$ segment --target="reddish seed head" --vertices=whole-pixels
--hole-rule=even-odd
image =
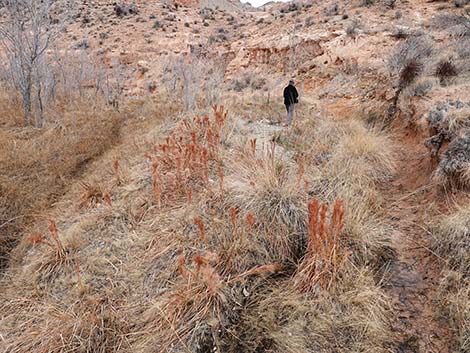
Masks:
[[[34,244],[42,243],[45,239],[43,234],[39,233],[34,233],[36,234],[31,234],[28,238],[29,241]]]
[[[206,242],[206,236],[204,224],[201,218],[200,217],[196,217],[195,216],[194,221],[198,229],[199,235],[201,240],[205,242]]]
[[[252,213],[248,213],[246,217],[246,220],[249,227],[252,228],[255,222],[255,217]]]
[[[197,266],[198,270],[203,266],[207,264],[207,262],[205,258],[201,255],[196,255],[193,259]]]

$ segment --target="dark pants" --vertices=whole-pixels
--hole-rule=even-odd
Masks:
[[[289,126],[291,125],[294,113],[294,108],[295,104],[291,103],[293,104],[285,104],[287,112],[287,125]]]

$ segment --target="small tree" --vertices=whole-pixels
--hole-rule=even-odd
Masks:
[[[5,15],[0,26],[0,45],[4,52],[5,65],[4,66],[6,77],[20,95],[23,103],[25,123],[31,125],[33,116],[35,117],[35,125],[39,127],[43,125],[45,102],[48,96],[48,85],[51,81],[49,76],[47,50],[56,37],[57,29],[50,17],[53,4],[52,0],[5,0],[1,2]]]

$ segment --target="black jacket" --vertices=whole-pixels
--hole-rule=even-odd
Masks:
[[[296,103],[298,103],[298,93],[295,87],[296,86],[289,84],[284,90],[283,97],[284,95],[284,104],[286,105],[290,105]]]

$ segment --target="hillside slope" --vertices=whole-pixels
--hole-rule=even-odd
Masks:
[[[120,117],[119,138],[88,158],[51,205],[44,202],[27,224],[17,226],[18,238],[0,282],[0,347],[7,352],[467,352],[469,347],[469,237],[468,188],[469,184],[470,72],[470,19],[466,2],[378,1],[366,7],[362,2],[301,2],[269,5],[263,10],[226,7],[210,9],[192,3],[136,2],[136,12],[121,14],[112,2],[83,1],[60,39],[61,49],[111,72],[123,90],[111,99]],[[285,109],[280,98],[283,86],[293,77],[301,94],[293,127],[283,127]],[[22,128],[5,125],[4,130],[10,133]]]

